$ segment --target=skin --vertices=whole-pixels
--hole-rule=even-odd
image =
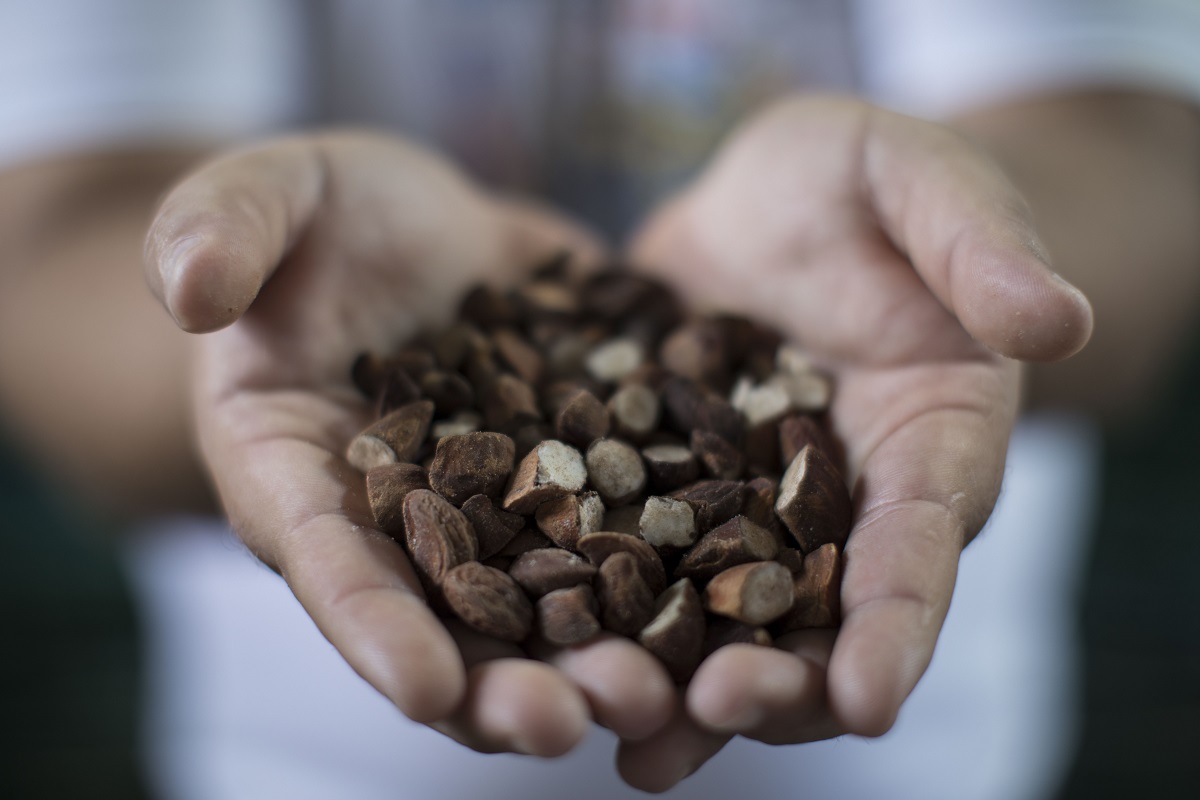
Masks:
[[[504,645],[434,619],[400,548],[372,528],[358,476],[340,457],[345,443],[366,421],[344,369],[359,350],[386,347],[422,324],[448,318],[457,292],[480,277],[502,283],[562,244],[595,253],[586,233],[544,212],[486,193],[434,157],[396,138],[327,133],[281,140],[206,161],[185,175],[162,201],[144,240],[147,282],[179,329],[204,336],[178,335],[128,277],[153,199],[184,157],[145,175],[118,214],[112,187],[128,185],[129,168],[109,170],[82,201],[73,169],[62,171],[58,191],[29,196],[41,170],[0,181],[0,195],[24,185],[24,219],[7,220],[6,263],[36,262],[42,269],[0,274],[9,307],[63,307],[58,316],[0,314],[5,356],[33,340],[41,358],[0,359],[0,400],[28,447],[85,489],[134,515],[151,507],[151,472],[199,496],[195,462],[202,462],[238,535],[286,580],[321,629],[359,673],[407,714],[477,749],[554,756],[570,750],[594,719],[623,738],[617,766],[629,784],[662,791],[692,772],[735,734],[780,743],[886,731],[929,662],[952,593],[958,556],[991,512],[1021,391],[1021,361],[1050,362],[1076,353],[1091,334],[1091,309],[1081,293],[1049,269],[1045,241],[1059,269],[1114,310],[1132,282],[1121,243],[1071,244],[1111,232],[1055,216],[1056,201],[1071,196],[1084,220],[1098,198],[1073,195],[1069,181],[1118,163],[1125,186],[1153,185],[1178,204],[1178,215],[1148,215],[1146,239],[1173,247],[1141,251],[1138,290],[1176,297],[1168,278],[1195,261],[1195,240],[1175,229],[1200,211],[1195,192],[1169,166],[1196,156],[1195,120],[1170,101],[1118,96],[1023,107],[970,121],[970,134],[999,152],[1012,175],[1035,174],[1024,199],[992,159],[955,133],[839,98],[803,97],[780,104],[735,130],[698,180],[649,219],[630,252],[698,303],[752,312],[801,337],[838,377],[834,424],[846,443],[858,517],[846,554],[843,629],[793,634],[774,651],[731,646],[708,659],[681,699],[656,661],[626,640],[611,638],[529,662]],[[126,473],[88,466],[119,461],[101,423],[122,403],[105,404],[69,437],[61,433],[75,406],[41,402],[53,374],[58,397],[95,385],[42,367],[89,355],[54,336],[64,318],[93,333],[130,319],[153,370],[129,382],[128,397],[145,413],[134,424],[170,435],[138,438]],[[1104,156],[1132,149],[1138,158],[1073,162],[1059,172],[1032,170],[1043,144],[1061,141]],[[1172,362],[1132,312],[1117,316],[1130,359],[1146,356],[1163,372]],[[1097,102],[1116,118],[1135,100],[1146,125],[1114,131],[1096,126]],[[1089,410],[1087,391],[1055,393],[1054,382],[1035,380],[1039,398]],[[74,280],[98,272],[114,276],[111,295],[98,304]],[[48,235],[68,213],[90,222],[76,242]],[[115,355],[130,352],[124,339],[97,336],[70,339]],[[1166,317],[1183,332],[1191,307]],[[1062,138],[1029,135],[1039,121]],[[1034,234],[1030,205],[1046,222]]]

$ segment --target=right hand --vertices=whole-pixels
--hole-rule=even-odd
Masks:
[[[182,329],[204,334],[196,344],[194,411],[202,455],[233,528],[253,553],[282,576],[318,627],[356,671],[412,719],[429,724],[475,749],[554,756],[580,742],[592,718],[628,741],[645,738],[666,724],[678,704],[670,678],[653,657],[630,641],[610,637],[536,662],[523,657],[518,648],[443,624],[426,606],[413,568],[397,543],[376,529],[360,474],[342,458],[347,442],[369,422],[367,407],[350,382],[350,364],[361,350],[386,350],[427,325],[450,320],[463,289],[484,279],[496,284],[518,281],[522,271],[565,245],[582,254],[598,250],[585,233],[544,212],[485,194],[442,161],[396,138],[344,133],[289,138],[215,159],[183,179],[162,203],[146,241],[146,269],[150,287]]]

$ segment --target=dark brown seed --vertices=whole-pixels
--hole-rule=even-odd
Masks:
[[[459,311],[459,317],[483,330],[489,330],[497,327],[517,324],[519,317],[519,311],[516,305],[507,294],[492,287],[480,285],[470,290],[463,298]]]
[[[802,569],[793,576],[794,605],[790,611],[779,620],[776,626],[780,634],[801,629],[835,627],[840,623],[840,594],[842,574],[842,566],[839,548],[833,544],[826,544],[816,549],[804,558]]]
[[[477,562],[467,562],[448,571],[442,585],[443,595],[447,604],[462,621],[475,630],[504,641],[518,642],[527,638],[532,629],[533,617],[532,604],[513,580],[505,573]]]
[[[706,620],[700,597],[689,579],[682,579],[671,586],[660,595],[655,604],[655,617],[638,633],[638,641],[662,662],[677,683],[686,683],[691,677],[701,660],[705,638]]]
[[[597,571],[597,567],[578,555],[558,548],[543,548],[526,552],[517,556],[508,570],[509,574],[533,599],[555,590],[591,582]]]
[[[577,544],[578,550],[586,556],[594,565],[601,566],[611,556],[618,553],[628,553],[636,559],[644,579],[655,596],[666,587],[666,574],[660,557],[648,543],[637,536],[609,531],[600,531],[581,537]]]
[[[542,442],[522,459],[514,473],[503,502],[503,509],[521,514],[531,514],[543,502],[581,491],[587,479],[587,472],[582,455],[577,450],[562,442],[551,439]]]
[[[490,343],[485,335],[475,326],[460,320],[436,334],[432,339],[431,345],[438,364],[443,370],[454,371],[464,367],[469,355],[490,355]]]
[[[384,373],[376,396],[376,415],[382,417],[401,407],[421,399],[422,394],[418,385],[407,372],[391,364]]]
[[[791,573],[783,566],[771,560],[738,565],[722,572],[709,581],[704,591],[704,607],[710,612],[734,619],[752,626],[766,625],[784,615],[792,606],[794,599]]]
[[[842,471],[841,453],[832,436],[813,416],[805,414],[795,414],[787,417],[781,421],[779,430],[781,467],[786,469],[804,447],[811,445],[822,451],[838,469]]]
[[[524,284],[516,289],[515,296],[523,310],[523,315],[538,320],[570,320],[579,314],[581,307],[577,294],[566,284],[557,280],[535,280]]]
[[[489,429],[503,431],[511,431],[525,424],[541,421],[542,417],[537,401],[536,394],[531,385],[514,375],[503,373],[496,376],[483,395],[483,410],[485,422]]]
[[[430,370],[423,375],[420,381],[420,391],[427,398],[433,401],[438,416],[449,416],[472,407],[475,401],[474,389],[465,377],[459,373],[440,370]]]
[[[604,521],[605,507],[597,492],[587,492],[577,495],[569,495],[544,502],[536,508],[535,519],[538,528],[559,547],[574,550],[580,537],[601,530]]]
[[[601,621],[604,628],[623,636],[634,637],[653,619],[655,594],[644,580],[637,556],[627,552],[617,552],[606,558],[600,566],[595,581],[596,591],[601,609]]]
[[[745,467],[745,457],[739,449],[720,436],[710,431],[697,429],[692,432],[691,441],[691,449],[709,476],[718,480],[736,480],[740,478]]]
[[[530,384],[535,384],[541,379],[545,365],[544,360],[540,353],[521,336],[517,331],[510,328],[499,328],[492,333],[492,340],[494,351],[501,361],[514,371],[520,378]]]
[[[652,491],[658,493],[670,492],[694,481],[699,476],[699,463],[689,448],[681,445],[661,444],[647,446],[640,452],[646,467],[648,482],[648,488]]]
[[[542,638],[554,645],[568,647],[584,643],[600,633],[601,627],[598,617],[599,606],[591,585],[583,584],[550,592],[538,599],[535,605],[535,625]]]
[[[844,480],[829,459],[818,449],[810,445],[800,451],[782,478],[775,509],[778,516],[795,538],[801,549],[807,554],[827,543],[835,543],[839,549],[844,547],[850,531],[852,508],[851,499]]]
[[[555,427],[557,438],[582,450],[586,449],[592,442],[607,435],[610,428],[609,412],[603,403],[587,390],[578,390],[556,416]]]
[[[707,580],[736,565],[757,561],[765,561],[773,559],[778,551],[777,541],[768,531],[742,516],[737,516],[707,533],[686,553],[675,571],[676,577],[688,577],[701,581]]]
[[[483,494],[494,499],[500,499],[514,467],[515,446],[513,440],[504,434],[491,432],[476,432],[446,437],[438,441],[429,472],[430,487],[455,505],[461,505],[474,495]]]
[[[433,586],[439,585],[447,572],[458,565],[478,558],[478,544],[473,527],[464,514],[432,490],[418,489],[407,493],[403,503],[405,541],[409,554],[418,570]]]
[[[433,402],[422,400],[397,409],[368,427],[352,440],[347,450],[346,460],[354,467],[365,473],[376,467],[387,463],[410,462],[416,459],[426,438],[434,410]]]
[[[747,490],[744,483],[733,481],[704,480],[686,486],[671,493],[670,497],[688,501],[696,510],[697,527],[702,535],[739,514],[743,507]]]
[[[399,541],[403,541],[403,500],[414,489],[428,489],[429,485],[424,471],[419,465],[408,463],[394,463],[381,465],[369,471],[366,476],[366,486],[369,504],[377,524],[381,530]]]
[[[469,498],[460,509],[470,522],[475,531],[479,546],[479,560],[486,560],[502,551],[524,527],[525,521],[522,516],[497,509],[491,499],[481,493]]]

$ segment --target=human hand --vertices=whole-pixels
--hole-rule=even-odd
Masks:
[[[377,530],[366,500],[362,477],[342,458],[347,442],[370,421],[369,410],[350,382],[350,363],[362,350],[387,351],[424,326],[450,321],[462,290],[483,279],[496,284],[516,281],[522,269],[568,245],[578,254],[597,250],[583,233],[541,211],[487,195],[438,159],[397,139],[357,134],[330,134],[281,140],[212,161],[185,178],[163,201],[146,241],[148,283],[182,329],[207,333],[196,341],[195,413],[202,454],[234,530],[257,556],[281,574],[315,623],[355,670],[413,720],[427,723],[475,749],[558,756],[579,742],[593,718],[625,739],[641,739],[664,724],[674,711],[675,693],[665,670],[635,643],[610,637],[534,662],[517,648],[439,621],[425,604],[414,572],[400,545]]]
[[[624,778],[638,788],[661,792],[692,772],[737,734],[772,743],[799,743],[850,733],[876,737],[887,731],[930,661],[953,591],[959,554],[986,522],[999,490],[1007,444],[1019,403],[1019,361],[1053,361],[1075,354],[1091,335],[1091,310],[1083,295],[1051,272],[1022,198],[989,160],[949,130],[842,98],[806,97],[781,104],[744,126],[722,149],[706,172],[648,223],[632,245],[632,260],[654,271],[698,305],[726,309],[771,323],[801,343],[836,379],[830,422],[844,445],[856,519],[846,547],[841,629],[805,631],[779,638],[776,650],[743,645],[720,649],[702,664],[686,690],[683,711],[663,730],[642,742],[623,744],[618,763]]]

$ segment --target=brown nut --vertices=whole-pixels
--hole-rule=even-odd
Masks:
[[[704,606],[710,612],[734,619],[752,626],[766,625],[785,614],[792,606],[794,599],[791,573],[783,566],[771,560],[744,564],[727,569],[716,576],[706,585],[704,593]]]
[[[793,578],[794,603],[792,609],[776,623],[776,629],[780,634],[801,629],[835,627],[840,623],[840,596],[842,572],[840,550],[835,544],[830,543],[821,546],[804,557],[802,568]]]
[[[688,548],[696,542],[698,534],[693,507],[686,501],[663,497],[652,496],[646,499],[639,522],[639,531],[642,538],[656,548]]]
[[[700,662],[703,652],[706,624],[704,612],[700,598],[690,580],[681,579],[664,591],[656,601],[654,618],[638,633],[638,642],[663,662],[676,683],[684,683],[689,680]]]
[[[500,553],[524,527],[525,521],[522,516],[497,509],[492,500],[483,494],[471,496],[460,509],[470,522],[475,531],[479,549],[479,560],[486,560]]]
[[[602,529],[605,512],[605,507],[597,492],[586,492],[578,495],[569,495],[544,502],[536,508],[535,517],[537,527],[559,547],[574,550],[580,537]]]
[[[513,440],[504,434],[491,432],[475,432],[439,439],[429,471],[429,481],[431,488],[456,505],[460,505],[476,494],[482,494],[496,499],[500,497],[513,470],[515,447]]]
[[[372,468],[366,475],[366,485],[369,504],[377,524],[382,531],[401,541],[403,536],[403,500],[414,489],[429,489],[429,484],[424,471],[419,465],[408,463],[391,463]]]
[[[433,585],[440,584],[449,570],[462,563],[475,560],[478,556],[478,545],[473,527],[464,514],[435,492],[425,489],[416,489],[408,493],[403,502],[405,541],[409,553],[419,572]]]
[[[365,473],[378,466],[389,463],[415,461],[427,435],[434,411],[434,404],[426,399],[399,407],[365,429],[352,440],[347,450],[346,459],[351,465]]]
[[[655,444],[642,449],[642,457],[646,468],[649,488],[655,492],[669,492],[693,482],[699,476],[699,463],[691,450],[685,446],[670,444]]]
[[[649,544],[637,536],[609,531],[601,531],[581,537],[577,544],[578,550],[582,553],[594,564],[602,567],[604,562],[613,555],[624,552],[634,557],[647,584],[655,596],[666,588],[666,574],[661,559]]]
[[[688,577],[701,581],[709,580],[718,574],[740,564],[757,561],[767,561],[774,558],[778,550],[777,541],[771,533],[742,516],[737,516],[706,534],[686,553],[675,570],[676,577]]]
[[[575,393],[573,397],[563,405],[555,420],[555,430],[558,439],[578,448],[585,449],[594,441],[607,435],[610,429],[609,412],[603,403],[593,394],[584,388]]]
[[[599,568],[595,581],[596,590],[601,610],[601,621],[604,628],[624,636],[634,637],[653,619],[655,594],[645,582],[638,558],[631,553],[617,552],[606,558]]]
[[[781,480],[775,509],[778,516],[795,538],[802,550],[808,554],[825,543],[835,543],[839,549],[844,547],[850,531],[852,509],[851,500],[845,482],[830,460],[816,447],[808,444],[795,458]]]
[[[591,582],[598,569],[587,560],[569,551],[556,548],[541,548],[518,555],[511,564],[508,573],[531,597],[536,598],[555,590]]]
[[[477,562],[467,562],[457,566],[447,572],[442,583],[442,590],[446,603],[461,620],[475,630],[501,640],[517,642],[527,638],[533,627],[533,606],[518,585],[505,573]]]
[[[580,452],[559,440],[544,440],[524,457],[513,474],[503,505],[505,510],[521,514],[531,514],[543,502],[580,491],[587,480],[588,474]]]
[[[734,481],[703,480],[686,486],[671,493],[669,497],[688,501],[696,510],[697,529],[703,534],[722,524],[740,513],[743,507],[747,491],[745,484]]]
[[[634,442],[641,442],[656,429],[661,411],[661,405],[656,393],[647,386],[635,383],[623,386],[615,391],[609,399],[607,408],[611,417],[615,433],[618,437]]]
[[[535,605],[535,626],[541,637],[551,644],[568,647],[584,643],[600,633],[601,625],[598,619],[599,606],[592,587],[586,583],[552,591],[539,598]]]
[[[696,429],[691,434],[691,449],[708,475],[714,479],[731,481],[740,478],[744,470],[746,462],[745,456],[741,450],[717,434],[710,431]]]

